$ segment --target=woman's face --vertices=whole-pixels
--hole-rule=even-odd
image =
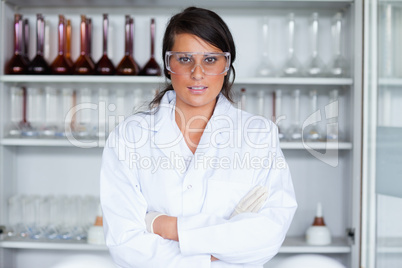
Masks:
[[[205,75],[200,66],[196,66],[193,72],[189,74],[182,75],[171,73],[170,72],[172,85],[176,93],[176,107],[186,110],[189,108],[202,108],[212,112],[214,108],[217,96],[220,92],[224,82],[224,78],[227,72],[219,75]],[[178,52],[215,52],[222,53],[220,49],[209,44],[202,39],[192,34],[183,33],[175,35],[175,41],[171,51]],[[197,55],[195,64],[201,64],[202,59],[202,55]]]

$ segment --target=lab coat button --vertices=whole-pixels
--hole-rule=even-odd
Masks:
[[[187,189],[191,189],[192,187],[192,185],[188,185],[187,188]]]

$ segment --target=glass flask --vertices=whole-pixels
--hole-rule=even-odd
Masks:
[[[8,62],[5,69],[5,73],[8,74],[25,74],[27,73],[27,69],[28,63],[24,57],[22,48],[23,40],[22,34],[23,30],[22,31],[23,27],[22,15],[20,14],[15,14],[14,17],[14,53],[12,57]]]
[[[95,63],[92,57],[92,28],[93,30],[92,19],[90,18],[86,18],[86,37],[87,47],[86,45],[87,54],[90,60],[93,64],[95,67]]]
[[[57,132],[59,132],[58,127],[58,121],[59,117],[58,112],[58,106],[59,108],[58,100],[59,98],[57,89],[56,89],[52,87],[49,86],[45,87],[45,116],[44,125],[42,131],[42,135],[46,137],[51,138],[55,137]]]
[[[290,13],[288,16],[288,25],[287,23],[288,29],[288,55],[283,68],[283,75],[285,76],[292,77],[296,77],[301,76],[301,67],[299,62],[295,54],[295,17],[294,13]]]
[[[268,18],[266,15],[263,19],[262,30],[262,50],[261,61],[258,67],[257,68],[257,76],[262,77],[270,77],[275,76],[275,69],[270,59],[269,54],[269,23]]]
[[[341,48],[342,40],[342,30],[343,26],[342,13],[339,12],[334,16],[331,30],[332,34],[333,54],[333,58],[329,67],[329,74],[334,77],[346,77],[349,75],[348,64],[346,60],[342,54]]]
[[[257,94],[257,114],[263,116],[264,116],[265,102],[265,95],[264,90],[259,90]]]
[[[21,231],[22,225],[22,215],[21,200],[21,196],[19,195],[13,195],[15,196],[11,196],[8,200],[8,224],[6,234],[9,237],[15,237],[19,235]]]
[[[140,75],[153,76],[160,76],[161,74],[161,69],[158,63],[156,62],[155,57],[154,49],[155,29],[155,19],[152,18],[151,21],[150,31],[151,33],[151,57],[142,69],[139,74]]]
[[[23,87],[22,89],[23,95],[23,104],[22,115],[22,119],[19,124],[19,128],[22,136],[34,137],[38,135],[38,133],[37,131],[31,124],[28,120],[28,99],[31,100],[32,100],[32,98],[28,98],[28,94],[27,89]]]
[[[108,116],[107,111],[109,103],[109,90],[105,88],[100,88],[98,91],[98,108],[99,110],[97,124],[94,128],[95,128],[95,133],[96,137],[100,139],[104,139],[107,135],[109,132],[105,131],[108,129],[108,122],[107,120]]]
[[[43,55],[46,61],[49,62],[50,56],[50,36],[49,38],[50,32],[50,23],[47,19],[45,22],[45,26],[44,43],[44,55]]]
[[[52,74],[63,75],[67,75],[72,74],[72,67],[73,67],[66,58],[65,53],[65,19],[63,15],[59,15],[58,34],[58,54],[54,60],[51,65],[51,68]]]
[[[89,24],[87,19],[85,15],[81,15],[80,34],[81,32],[81,46],[80,55],[76,61],[74,67],[74,74],[83,75],[90,75],[94,74],[95,68],[95,66],[92,60],[89,56],[89,52],[90,52],[88,45],[90,45],[89,41]]]
[[[311,56],[308,63],[306,67],[306,75],[312,77],[320,77],[325,75],[325,66],[319,55],[318,51],[318,47],[319,41],[318,43],[319,33],[319,17],[318,13],[314,12],[312,16],[310,23],[310,29],[311,39],[312,51]]]
[[[285,135],[284,127],[283,126],[283,122],[286,118],[287,117],[283,114],[282,107],[282,90],[280,89],[276,89],[273,93],[273,117],[274,121],[278,128],[278,137],[280,140],[284,140],[286,136]]]
[[[76,114],[75,121],[73,118],[73,133],[76,138],[86,139],[92,137],[94,133],[94,127],[92,123],[92,110],[91,106],[92,102],[92,91],[88,88],[82,88],[76,96],[77,100],[77,104],[75,108],[75,116]]]
[[[330,91],[329,96],[329,103],[326,108],[327,126],[327,131],[326,135],[327,141],[334,142],[336,142],[341,139],[340,134],[338,122],[339,103],[338,96],[339,98],[339,93],[338,89],[334,89]]]
[[[72,31],[71,20],[69,19],[67,20],[66,31],[66,36],[65,51],[65,55],[66,59],[70,66],[73,66],[74,64],[74,63],[71,57],[71,41]]]
[[[292,93],[292,99],[293,115],[292,121],[289,128],[288,135],[287,135],[289,140],[292,141],[301,141],[302,137],[302,131],[300,123],[300,91],[299,89],[295,89]]]
[[[108,24],[109,26],[108,14],[103,14],[103,52],[102,56],[96,64],[95,66],[96,74],[103,75],[114,75],[116,71],[116,69],[114,65],[108,56]]]
[[[30,36],[30,32],[29,23],[28,19],[24,19],[23,22],[23,55],[27,63],[28,66],[30,62],[29,55],[29,46],[30,40],[29,42]]]
[[[36,36],[37,44],[37,51],[36,55],[29,65],[28,68],[28,72],[31,74],[50,74],[51,70],[49,65],[45,59],[44,56],[44,42],[45,28],[45,24],[43,16],[41,14],[37,14]]]
[[[322,135],[317,123],[319,120],[319,110],[317,115],[316,111],[317,113],[317,91],[315,90],[311,90],[309,94],[310,100],[310,110],[312,118],[313,123],[306,126],[303,130],[303,137],[305,141],[318,141],[322,140]]]
[[[42,90],[38,88],[32,88],[26,88],[26,97],[25,106],[26,116],[25,114],[26,119],[23,127],[21,128],[22,132],[22,136],[31,137],[38,137],[40,133],[40,128],[42,127],[43,119],[43,115]]]
[[[135,61],[132,55],[133,51],[132,46],[133,48],[133,19],[128,15],[126,15],[125,20],[125,53],[122,59],[118,65],[116,69],[117,74],[120,75],[137,75],[139,71],[139,67],[137,63]]]
[[[58,117],[57,122],[57,130],[55,134],[56,137],[65,137],[67,132],[71,137],[72,131],[72,117],[67,116],[70,111],[73,107],[74,106],[73,101],[73,95],[74,90],[70,88],[62,88],[60,91],[60,105],[57,113]]]
[[[22,122],[23,118],[23,89],[19,87],[11,87],[10,92],[10,122],[7,130],[8,132],[7,136],[14,137],[19,137],[21,134],[20,123]]]

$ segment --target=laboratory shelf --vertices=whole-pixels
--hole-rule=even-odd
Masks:
[[[141,76],[105,76],[83,75],[84,76],[66,75],[4,75],[0,77],[2,82],[9,83],[16,83],[20,84],[25,83],[77,83],[101,84],[105,83],[109,84],[116,83],[154,84],[161,84],[165,83],[165,77]],[[245,85],[341,85],[349,86],[353,84],[353,80],[350,78],[306,78],[308,77],[301,78],[275,77],[271,78],[259,77],[237,77],[234,84]]]
[[[99,251],[108,251],[107,247],[104,245],[96,245],[88,244],[84,241],[43,241],[23,240],[25,241],[5,240],[0,242],[0,248],[25,249],[36,249],[59,250],[76,250]],[[352,252],[346,238],[333,238],[331,245],[321,246],[315,246],[307,245],[304,237],[287,237],[278,253],[346,253]]]
[[[104,147],[105,141],[104,139],[96,140],[56,139],[43,139],[39,138],[35,139],[29,138],[5,138],[1,140],[1,144],[5,146],[51,146],[89,148]],[[280,146],[282,150],[300,150],[304,149],[321,150],[352,150],[352,143],[346,142],[338,142],[340,143],[332,142],[327,143],[325,142],[308,142],[304,143],[298,142],[281,142]]]
[[[382,86],[389,86],[402,87],[402,78],[380,78],[379,81],[379,85]]]
[[[286,237],[285,241],[279,251],[279,253],[339,253],[351,253],[351,248],[348,242],[348,238],[337,237],[333,237],[331,244],[323,246],[316,246],[308,245],[305,240],[305,237]]]
[[[377,240],[377,252],[380,253],[386,253],[401,254],[402,252],[402,237],[379,237]]]

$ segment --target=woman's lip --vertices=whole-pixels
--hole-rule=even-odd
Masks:
[[[194,94],[201,94],[206,91],[208,87],[206,86],[188,86],[190,87],[186,87]]]

